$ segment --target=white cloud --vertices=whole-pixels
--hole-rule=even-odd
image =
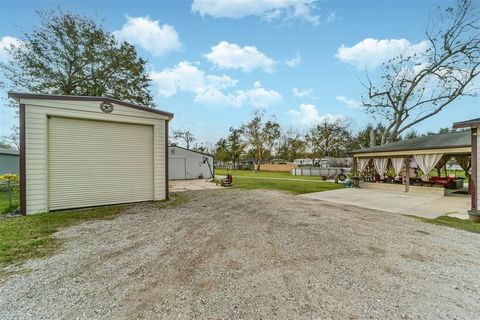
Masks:
[[[267,21],[280,20],[302,20],[317,26],[321,24],[321,20],[319,15],[315,14],[316,9],[315,4],[316,0],[194,0],[191,7],[192,11],[203,16],[208,15],[217,18],[243,18],[249,16],[259,16],[263,20]]]
[[[317,99],[317,98],[313,96],[313,89],[309,89],[301,90],[295,87],[293,88],[292,89],[292,94],[296,97],[302,98],[307,97],[313,99]]]
[[[184,61],[179,63],[178,65],[171,69],[166,69],[160,72],[153,72],[149,75],[158,88],[160,97],[169,97],[177,93],[177,91],[189,91],[194,92],[199,89],[207,86],[204,72],[200,70],[197,66],[189,62]]]
[[[229,92],[227,91],[237,86],[238,81],[226,75],[213,75],[207,74],[191,62],[184,61],[177,64],[174,68],[166,69],[160,72],[152,72],[150,76],[158,90],[158,94],[162,97],[168,97],[172,96],[178,92],[189,92],[195,95],[194,101],[205,105],[214,106],[229,106],[240,107],[245,105],[249,105],[255,107],[268,107],[279,103],[282,99],[281,94],[274,90],[266,90],[257,80],[251,89],[237,90]]]
[[[345,104],[348,107],[352,109],[360,109],[362,105],[360,102],[350,99],[349,99],[344,96],[336,96],[336,100],[341,102]]]
[[[120,39],[127,41],[135,45],[139,45],[147,51],[156,56],[162,56],[174,51],[178,51],[182,48],[182,44],[174,27],[167,24],[161,25],[158,20],[152,20],[148,16],[144,17],[127,17],[127,21],[120,30],[113,33]]]
[[[212,47],[210,52],[204,56],[217,67],[223,69],[239,69],[245,72],[249,72],[255,69],[262,69],[267,72],[273,72],[275,65],[275,61],[268,57],[253,46],[247,46],[241,47],[236,44],[225,42],[227,41],[221,41],[220,43]]]
[[[363,68],[365,67],[373,69],[377,67],[387,60],[395,57],[402,53],[409,54],[425,52],[428,47],[428,42],[424,40],[414,45],[405,39],[384,39],[382,40],[367,38],[351,47],[347,47],[343,45],[339,48],[335,56],[341,61],[347,63],[351,64],[359,68]]]
[[[333,114],[327,113],[321,116],[315,105],[311,104],[301,104],[297,110],[291,109],[287,112],[293,119],[297,124],[304,126],[311,126],[320,123],[324,121],[333,122],[340,119],[345,119],[344,115],[338,114]]]
[[[245,90],[237,90],[232,93],[225,93],[215,88],[211,88],[201,91],[196,95],[195,100],[197,102],[208,105],[217,105],[219,106],[224,105],[238,107],[248,105],[259,108],[265,108],[279,103],[282,99],[281,94],[274,90],[267,90],[262,87],[261,83],[257,81],[254,84],[253,88]]]
[[[0,61],[2,62],[6,62],[10,59],[10,55],[7,51],[7,49],[9,49],[13,46],[19,46],[23,44],[23,42],[17,38],[9,36],[4,36],[0,41]]]
[[[297,50],[296,55],[296,56],[291,59],[290,59],[284,62],[290,67],[293,68],[297,66],[301,63],[301,56],[299,52]]]

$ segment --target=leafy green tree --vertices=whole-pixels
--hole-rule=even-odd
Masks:
[[[0,140],[0,148],[5,149],[11,149],[15,148],[4,138],[6,137],[2,137]]]
[[[411,139],[416,138],[420,136],[415,130],[411,130],[405,134],[404,138],[408,140],[409,139]]]
[[[265,156],[265,152],[269,142],[274,140],[277,135],[277,130],[279,126],[276,122],[272,120],[265,122],[263,118],[264,118],[265,110],[258,110],[253,113],[250,121],[246,124],[242,126],[242,132],[248,145],[249,145],[253,152],[255,160],[255,170],[260,170],[260,164],[262,160]]]
[[[1,137],[0,142],[0,148],[9,149],[13,149],[20,150],[19,130],[19,126],[13,125],[15,126],[12,126],[10,134]]]
[[[225,138],[219,139],[215,145],[215,159],[222,162],[227,162],[230,160],[230,156],[228,148],[227,140]]]
[[[236,168],[236,164],[239,160],[240,159],[245,147],[241,136],[242,132],[241,129],[238,129],[231,127],[229,129],[229,134],[226,142],[227,144],[227,148],[230,160],[232,161],[234,171]]]
[[[302,139],[302,135],[298,132],[294,130],[287,130],[281,134],[278,145],[277,150],[277,156],[282,159],[292,162],[295,159],[302,158],[305,156],[307,143]]]
[[[9,82],[8,87],[12,90],[51,94],[91,96],[107,96],[147,106],[153,106],[153,100],[149,88],[151,81],[146,71],[146,61],[138,56],[134,46],[126,42],[119,42],[113,34],[105,30],[103,26],[87,16],[60,12],[39,12],[40,20],[40,25],[29,33],[25,33],[22,43],[7,48],[12,60],[2,65],[4,75]]]
[[[349,149],[362,149],[367,148],[372,146],[371,140],[372,136],[372,131],[375,130],[375,145],[382,145],[382,136],[386,130],[385,126],[379,123],[378,125],[369,124],[359,131],[355,136]]]
[[[265,151],[268,158],[271,162],[274,147],[278,140],[281,134],[280,126],[277,122],[270,120],[265,123],[265,124],[263,129],[264,133],[266,149]]]
[[[311,156],[316,158],[327,157],[339,157],[344,156],[350,142],[351,138],[347,123],[343,119],[338,119],[334,121],[329,121],[325,119],[325,120],[319,123],[309,130],[305,137],[306,142],[308,143],[312,151]]]

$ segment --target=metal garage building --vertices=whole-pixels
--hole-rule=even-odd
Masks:
[[[0,148],[0,175],[7,174],[18,174],[19,172],[19,152],[16,150],[6,149]]]
[[[169,180],[204,179],[213,178],[214,172],[213,163],[214,159],[213,155],[208,154],[191,150],[176,146],[169,146]]]
[[[168,122],[173,118],[173,114],[109,98],[98,97],[62,96],[14,93],[8,95],[20,102],[20,194],[21,212],[28,214],[64,209],[153,200],[160,200],[168,198],[168,164],[167,153]]]

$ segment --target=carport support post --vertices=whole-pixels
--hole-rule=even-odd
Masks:
[[[405,159],[405,192],[409,192],[410,176],[409,178],[410,170],[410,158],[408,155]]]
[[[478,186],[479,179],[478,164],[479,159],[478,158],[479,154],[478,149],[478,127],[471,127],[471,146],[472,144],[471,153],[471,174],[469,184],[469,188],[471,192],[471,210],[467,213],[469,213],[469,219],[475,222],[480,223],[480,212],[478,206],[478,200],[479,195]]]
[[[354,177],[358,176],[357,169],[357,159],[354,155],[352,162],[352,172],[353,176],[356,176]]]

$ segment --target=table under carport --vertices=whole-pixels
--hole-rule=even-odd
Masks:
[[[472,179],[469,174],[473,160],[471,139],[474,131],[469,129],[451,133],[430,135],[357,150],[350,152],[353,157],[353,174],[359,181],[358,185],[363,188],[368,188],[385,190],[447,195],[453,193],[466,193],[463,189],[464,179],[446,171],[446,166],[453,157],[465,173],[465,179],[469,184],[469,193],[476,184],[476,177]],[[430,175],[436,169],[436,176]]]

